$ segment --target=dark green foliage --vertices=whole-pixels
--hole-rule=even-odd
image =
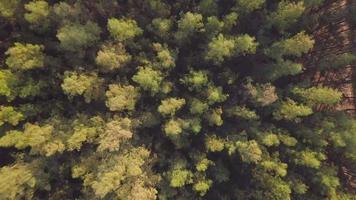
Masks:
[[[353,200],[355,196],[344,188],[344,179],[340,172],[345,165],[352,170],[356,164],[356,120],[344,112],[335,110],[344,97],[340,89],[333,86],[312,85],[308,79],[311,71],[321,70],[321,74],[353,64],[356,60],[354,52],[330,56],[316,60],[316,66],[303,66],[305,55],[314,51],[315,41],[309,25],[315,22],[309,19],[310,13],[325,5],[324,0],[147,0],[141,1],[87,0],[52,0],[0,0],[0,156],[0,199],[51,199],[55,200],[88,199],[152,200],[157,199],[269,200],[308,199]],[[347,9],[347,20],[353,22],[353,7]]]

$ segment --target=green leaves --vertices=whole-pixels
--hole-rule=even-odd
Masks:
[[[97,74],[96,73],[84,74],[80,74],[76,72],[68,71],[67,70],[64,74],[63,84],[62,82],[61,86],[62,88],[64,93],[68,95],[69,99],[79,95],[82,95],[87,103],[89,103],[93,100],[97,100],[102,97],[102,93],[103,93],[102,89],[103,79],[99,78]]]
[[[60,47],[65,50],[71,52],[79,51],[84,50],[84,49],[94,45],[99,39],[99,38],[101,31],[99,27],[96,23],[89,21],[84,24],[76,24],[78,23],[67,24],[61,27],[58,31],[56,36],[60,42]]]
[[[29,44],[15,43],[14,46],[9,48],[4,54],[8,56],[6,60],[6,63],[10,69],[24,71],[44,67],[44,63],[45,55],[43,52],[44,48],[44,46],[40,45]]]
[[[141,35],[143,32],[144,31],[140,28],[138,26],[136,21],[131,19],[120,19],[113,18],[109,19],[107,24],[107,28],[110,33],[110,34],[116,41],[123,42],[134,38],[137,36]]]
[[[29,12],[27,13],[25,13],[24,17],[28,23],[29,22],[33,27],[40,27],[47,28],[48,24],[49,26],[49,21],[48,16],[50,12],[50,10],[49,6],[47,2],[42,0],[38,0],[36,1],[32,1],[25,5],[25,9]]]
[[[248,35],[247,34],[239,36],[235,38],[228,39],[226,38],[221,34],[218,35],[218,36],[212,39],[212,40],[208,45],[208,51],[207,51],[205,59],[215,62],[215,64],[221,64],[225,59],[230,58],[235,55],[237,55],[254,54],[258,45],[255,41],[255,38]]]
[[[98,52],[95,60],[97,65],[99,65],[101,70],[104,72],[108,72],[125,67],[131,60],[132,57],[126,51],[124,47],[121,43],[117,43],[119,44],[111,44],[103,45],[101,49]]]
[[[175,34],[175,37],[179,44],[180,43],[181,44],[186,42],[196,33],[203,31],[204,25],[202,19],[203,21],[203,19],[202,15],[197,13],[188,12],[184,14],[183,14],[178,22],[178,30]]]
[[[110,86],[109,84],[109,89],[106,93],[107,100],[106,102],[106,106],[112,111],[122,111],[126,110],[131,111],[135,109],[135,105],[139,94],[136,88],[130,85],[123,85],[111,84]]]
[[[138,71],[132,78],[133,81],[137,83],[145,90],[151,91],[152,94],[155,94],[159,92],[161,83],[162,83],[163,77],[162,73],[160,71],[152,69],[151,67],[140,67]]]
[[[303,117],[311,115],[313,112],[311,108],[307,106],[301,105],[299,105],[294,101],[290,99],[286,99],[288,100],[281,102],[281,103],[278,109],[273,113],[273,117],[277,120],[281,120],[283,119],[288,120],[292,120],[296,119],[300,117]]]
[[[36,179],[33,171],[30,166],[20,163],[22,164],[16,164],[12,166],[5,166],[0,169],[0,182],[4,183],[0,189],[0,199],[17,199],[25,197],[29,199],[33,198],[34,193],[36,184]]]
[[[297,22],[297,21],[303,13],[305,9],[305,7],[303,1],[300,1],[296,3],[284,0],[280,2],[279,1],[278,7],[276,11],[270,14],[268,19],[269,23],[275,27],[280,31],[284,31],[295,23]]]

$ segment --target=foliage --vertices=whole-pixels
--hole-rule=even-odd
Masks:
[[[117,43],[119,44],[113,44],[103,45],[100,51],[98,51],[97,55],[95,60],[97,65],[99,65],[101,70],[105,72],[114,70],[122,68],[129,63],[131,59],[131,55],[127,54],[124,47],[121,43]]]
[[[97,24],[93,22],[89,21],[83,25],[74,23],[72,24],[67,24],[60,28],[57,33],[57,37],[60,42],[60,47],[63,49],[67,51],[73,52],[87,48],[94,45],[99,39],[99,35],[101,31]]]
[[[330,2],[321,0],[196,0],[92,1],[0,0],[0,181],[0,199],[120,199],[137,200],[200,199],[245,200],[354,199],[355,195],[346,188],[347,181],[343,171],[354,173],[356,162],[356,119],[341,109],[346,95],[335,85],[315,84],[315,74],[322,76],[342,70],[356,61],[354,52],[337,53],[321,48],[320,31],[335,29],[341,18],[354,27],[354,6],[348,6],[341,14],[336,7],[331,15],[321,12],[328,8]],[[319,59],[312,56],[315,51],[320,55],[329,54]]]
[[[295,23],[297,22],[298,18],[302,15],[304,10],[305,10],[304,2],[302,1],[296,2],[291,2],[284,0],[279,2],[278,7],[276,11],[270,14],[269,19],[269,23],[277,28],[278,30],[283,31],[291,26]]]
[[[134,110],[135,108],[136,101],[138,97],[138,92],[136,88],[130,85],[124,86],[115,84],[111,84],[110,86],[109,84],[109,89],[106,93],[107,100],[106,103],[107,107],[112,111],[113,111]]]
[[[40,45],[26,44],[19,43],[15,43],[13,47],[9,48],[5,54],[9,57],[6,59],[6,63],[10,69],[17,70],[29,70],[37,68],[41,68],[44,67],[44,62],[45,56],[43,53],[44,47]]]
[[[101,98],[102,93],[102,89],[101,85],[103,84],[103,79],[100,78],[96,73],[84,74],[80,74],[74,71],[66,71],[64,74],[63,84],[62,82],[61,86],[65,94],[67,94],[69,98],[73,98],[75,96],[81,95],[84,97],[86,102],[90,102],[93,100],[97,100],[97,99]]]
[[[107,24],[107,28],[113,38],[117,41],[122,42],[127,40],[132,39],[137,36],[141,35],[143,31],[138,26],[135,20],[129,19],[120,19],[113,18],[109,19]]]

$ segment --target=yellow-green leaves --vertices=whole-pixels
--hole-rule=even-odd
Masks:
[[[306,150],[297,153],[295,161],[296,163],[297,164],[312,168],[318,169],[321,165],[321,162],[326,159],[326,157],[323,153],[319,152],[314,152],[310,150]]]
[[[116,69],[120,69],[127,65],[131,60],[131,55],[129,55],[126,51],[124,47],[121,43],[117,43],[119,44],[111,44],[103,45],[100,51],[98,51],[97,55],[95,60],[97,65],[100,66],[100,70],[104,72],[108,72],[112,71]]]
[[[300,117],[303,117],[311,115],[313,112],[311,108],[307,106],[303,105],[298,105],[297,103],[290,99],[286,99],[288,100],[281,102],[280,106],[279,107],[273,114],[274,118],[278,120],[284,119],[287,120],[292,120],[296,119]]]
[[[206,137],[205,142],[205,146],[208,151],[213,152],[219,152],[224,150],[225,142],[225,140],[217,137],[216,135],[214,135]]]
[[[132,127],[131,126],[131,120],[127,118],[124,118],[120,119],[116,119],[107,123],[106,125],[104,134],[100,134],[99,145],[98,147],[98,151],[102,151],[106,150],[110,151],[110,152],[119,150],[121,144],[132,138],[133,133],[131,131]]]
[[[14,126],[15,126],[21,121],[25,118],[24,117],[22,113],[15,110],[14,107],[10,106],[0,106],[0,128],[4,123],[8,123]]]
[[[302,1],[297,2],[297,3],[284,0],[278,4],[278,7],[276,11],[272,13],[269,17],[269,22],[278,29],[278,30],[283,31],[291,26],[295,23],[297,22],[297,21],[303,13],[305,9],[304,2]]]
[[[131,19],[120,19],[112,18],[110,19],[109,19],[107,24],[107,28],[110,33],[110,34],[116,41],[123,42],[134,38],[142,34],[143,32],[144,31],[140,28],[138,26],[136,21]]]
[[[204,25],[202,19],[203,21],[203,19],[202,15],[197,13],[188,12],[184,14],[183,14],[181,18],[178,22],[178,30],[175,35],[176,38],[179,43],[183,43],[189,40],[189,38],[193,36],[195,33],[203,31]]]
[[[92,100],[96,100],[102,97],[102,93],[103,93],[102,89],[103,79],[98,77],[97,73],[83,74],[79,73],[70,71],[66,71],[64,74],[63,84],[62,82],[61,86],[62,88],[65,94],[66,94],[71,98],[72,98],[79,95],[83,95],[86,102],[88,103],[92,101]]]
[[[230,58],[236,55],[254,54],[256,51],[258,44],[255,40],[255,38],[250,36],[246,34],[235,37],[230,38],[226,38],[223,34],[219,34],[216,38],[215,36],[208,45],[208,50],[206,54],[205,59],[209,61],[213,61],[216,64],[221,64],[225,59]]]
[[[33,27],[42,27],[46,28],[49,24],[49,21],[48,16],[50,12],[49,6],[47,2],[42,0],[35,0],[37,1],[32,1],[27,4],[25,4],[25,9],[29,12],[25,13],[24,17],[28,23],[29,22],[32,26]]]
[[[145,90],[151,91],[152,94],[155,94],[159,92],[161,83],[163,79],[163,76],[161,72],[157,70],[155,70],[150,67],[140,67],[138,71],[132,78],[133,81],[137,83]]]
[[[169,98],[161,101],[161,105],[158,107],[158,111],[163,115],[170,115],[172,116],[186,104],[185,99],[173,98]]]
[[[237,0],[237,2],[239,6],[240,8],[241,6],[241,11],[246,11],[248,12],[261,8],[265,2],[265,0]]]
[[[15,12],[18,7],[21,0],[0,0],[0,16],[7,18],[12,18],[14,16]]]
[[[247,163],[255,163],[259,162],[262,158],[262,152],[258,144],[255,140],[249,140],[251,141],[243,142],[238,141],[236,144],[238,150],[243,161]]]
[[[181,120],[177,119],[172,119],[168,121],[164,126],[164,130],[167,136],[176,136],[180,134],[181,132],[182,134],[183,129],[183,125]]]
[[[170,186],[173,187],[182,187],[187,184],[191,184],[193,181],[193,174],[191,171],[184,169],[176,169],[172,171],[170,175],[171,180],[170,181]]]
[[[286,55],[290,55],[294,56],[299,57],[306,53],[313,48],[315,42],[312,37],[308,35],[307,35],[304,31],[297,34],[292,37],[275,43],[268,49],[266,53],[271,57],[278,60],[282,58],[282,56]]]
[[[208,84],[209,80],[207,71],[194,71],[192,70],[182,78],[181,81],[183,83],[187,86],[189,90],[195,90],[193,89],[199,90],[201,89]]]
[[[11,47],[6,51],[5,55],[7,55],[6,63],[10,69],[15,70],[20,70],[24,71],[44,67],[44,62],[45,56],[43,52],[44,48],[42,45],[26,44],[19,43],[15,43],[13,47]]]
[[[334,105],[340,102],[342,97],[342,93],[335,89],[330,88],[326,87],[312,87],[307,89],[296,87],[291,91],[295,94],[301,97],[307,104],[312,105],[322,104],[327,105]]]
[[[46,154],[45,149],[46,151],[45,145],[51,140],[53,132],[53,127],[50,125],[40,126],[33,124],[28,123],[24,125],[24,130],[23,132],[19,131],[10,131],[6,133],[6,135],[1,138],[0,139],[0,146],[3,147],[11,147],[13,146],[18,149],[23,149],[27,147],[31,147],[31,152],[33,153],[37,153]]]
[[[213,61],[218,64],[222,63],[226,58],[230,58],[231,57],[235,54],[236,46],[234,39],[230,39],[226,38],[221,34],[220,33],[217,37],[213,38],[211,42],[208,45],[208,50],[205,58],[208,60]]]
[[[67,24],[63,26],[58,30],[57,35],[56,35],[60,42],[60,47],[65,50],[68,51],[72,52],[81,51],[84,49],[94,45],[99,39],[100,34],[101,32],[100,28],[96,23],[89,21],[85,24],[74,23],[72,24]]]
[[[12,166],[5,166],[0,169],[0,180],[1,184],[0,191],[0,198],[5,200],[9,199],[21,199],[25,198],[28,199],[32,199],[35,190],[36,182],[35,176],[33,171],[29,165],[23,164],[16,164]]]
[[[157,54],[156,58],[157,60],[157,64],[160,69],[170,69],[175,67],[175,56],[174,52],[168,49],[167,45],[162,45],[158,43],[154,43],[153,46],[153,47]]]
[[[130,85],[125,85],[111,84],[110,86],[109,84],[109,89],[106,93],[107,100],[106,102],[106,106],[112,111],[122,111],[126,110],[131,111],[135,109],[135,105],[139,94],[136,88]]]

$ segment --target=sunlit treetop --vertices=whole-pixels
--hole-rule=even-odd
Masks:
[[[7,18],[10,18],[14,16],[15,14],[15,12],[18,7],[21,0],[0,0],[0,16]]]
[[[278,30],[283,31],[290,27],[294,24],[296,23],[303,13],[305,9],[304,2],[302,1],[296,2],[292,2],[284,0],[279,2],[278,6],[276,11],[270,14],[269,19],[269,23],[278,29]]]
[[[135,38],[137,36],[141,35],[143,32],[143,30],[138,26],[136,21],[132,19],[120,19],[112,18],[108,20],[107,24],[107,28],[113,38],[117,41],[122,42],[131,39]]]
[[[32,44],[28,44],[16,43],[6,51],[5,55],[7,55],[6,63],[9,68],[13,70],[23,70],[23,71],[37,68],[41,68],[44,67],[45,58],[45,54],[43,53],[44,49],[44,46],[40,45]]]

